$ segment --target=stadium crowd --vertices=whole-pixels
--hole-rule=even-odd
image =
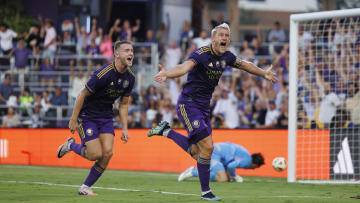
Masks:
[[[93,70],[112,60],[112,43],[118,40],[130,40],[134,42],[157,43],[161,63],[168,69],[186,59],[192,51],[210,43],[210,30],[204,30],[195,38],[190,22],[184,21],[178,40],[169,41],[169,31],[171,24],[170,14],[166,14],[166,22],[161,23],[158,30],[147,30],[144,39],[139,32],[143,24],[139,19],[132,23],[128,20],[116,19],[108,32],[97,26],[96,18],[92,19],[90,32],[80,23],[78,18],[74,19],[75,33],[67,32],[57,33],[51,20],[39,18],[39,26],[32,26],[27,33],[16,33],[3,22],[0,26],[1,68],[0,101],[1,127],[28,127],[32,128],[47,127],[67,127],[67,119],[58,120],[59,110],[64,119],[71,113],[71,109],[77,95],[86,82]],[[329,127],[335,118],[347,123],[336,122],[336,125],[349,126],[360,124],[359,111],[359,97],[360,39],[357,33],[341,31],[338,21],[325,28],[329,31],[325,34],[308,30],[305,24],[300,30],[299,75],[299,93],[303,96],[299,106],[298,123],[301,128]],[[272,64],[278,76],[279,82],[275,84],[230,67],[225,70],[211,101],[212,122],[213,128],[288,128],[288,105],[289,55],[288,36],[277,21],[273,29],[264,34],[258,29],[254,35],[246,36],[241,43],[236,43],[230,48],[233,52],[263,68]],[[168,120],[174,129],[183,127],[176,114],[175,105],[185,79],[185,77],[168,81],[166,85],[156,84],[138,87],[131,95],[128,120],[129,128],[149,128],[163,120]],[[145,46],[135,50],[135,65],[150,64],[150,48]],[[207,19],[212,27],[225,21],[221,14],[216,20]],[[120,127],[119,114],[114,105],[114,125]],[[30,71],[36,72],[36,75],[26,74]],[[28,87],[23,84],[33,84]],[[354,30],[360,30],[357,26]]]

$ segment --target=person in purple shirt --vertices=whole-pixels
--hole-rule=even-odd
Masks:
[[[114,133],[113,118],[113,104],[116,99],[120,98],[119,110],[122,124],[122,133],[121,140],[125,143],[129,140],[127,119],[128,111],[128,102],[130,94],[134,86],[135,80],[134,74],[130,69],[134,57],[132,44],[128,41],[116,41],[114,47],[115,60],[111,63],[104,66],[94,72],[84,88],[77,97],[71,118],[69,122],[69,127],[72,133],[77,130],[82,142],[81,144],[75,143],[74,138],[70,137],[66,142],[59,147],[57,153],[59,159],[71,151],[91,161],[96,161],[91,169],[88,176],[78,191],[78,195],[97,195],[91,191],[91,187],[98,179],[102,174],[106,168],[113,154]]]
[[[215,27],[211,33],[211,44],[200,48],[193,51],[189,58],[181,64],[177,65],[172,69],[166,71],[160,64],[159,66],[161,70],[155,77],[155,81],[160,83],[164,82],[167,78],[176,78],[188,73],[187,80],[179,97],[177,107],[177,113],[185,127],[189,136],[188,137],[178,133],[170,128],[169,123],[165,121],[161,122],[158,126],[149,131],[148,136],[158,135],[167,137],[171,139],[185,151],[191,155],[197,162],[199,176],[202,193],[201,198],[207,200],[221,200],[212,193],[209,186],[210,176],[210,166],[211,156],[214,148],[211,134],[212,130],[210,120],[210,101],[215,88],[226,66],[231,66],[235,68],[244,70],[250,73],[263,77],[272,82],[276,82],[275,73],[271,72],[272,66],[265,70],[263,70],[252,63],[242,60],[229,51],[230,39],[230,29],[228,24],[224,23]]]

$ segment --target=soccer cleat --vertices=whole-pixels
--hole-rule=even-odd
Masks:
[[[184,172],[179,175],[178,180],[180,182],[182,181],[190,178],[193,177],[193,170],[195,170],[195,167],[193,166],[191,167],[190,167],[184,171]]]
[[[69,146],[69,145],[75,141],[74,138],[70,137],[71,138],[68,138],[66,142],[60,146],[59,147],[57,151],[57,154],[58,158],[61,158],[66,154],[71,151],[71,150]]]
[[[221,201],[221,198],[216,197],[211,191],[201,196],[202,201],[203,200],[216,201]]]
[[[86,186],[87,185],[83,185],[79,188],[78,193],[78,195],[84,195],[91,196],[95,196],[97,195],[95,192],[94,194],[90,187]]]
[[[162,121],[159,125],[154,128],[151,129],[148,133],[148,137],[150,137],[156,135],[163,136],[164,129],[165,130],[170,128],[170,127],[169,123],[166,121]]]

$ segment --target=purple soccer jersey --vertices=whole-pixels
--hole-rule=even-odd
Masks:
[[[222,56],[217,56],[214,52],[211,45],[208,46],[205,46],[193,51],[188,60],[192,60],[196,64],[194,68],[188,73],[187,81],[184,86],[181,96],[191,98],[195,101],[203,105],[209,105],[213,93],[226,66],[233,66],[236,60],[236,56],[229,51],[225,52]]]
[[[91,94],[90,96],[86,97],[83,105],[80,111],[79,118],[79,127],[78,132],[83,144],[98,137],[100,133],[107,133],[115,135],[112,118],[113,116],[113,103],[118,97],[129,96],[134,86],[135,80],[134,75],[129,68],[125,73],[119,73],[116,69],[114,63],[112,63],[104,66],[98,70],[95,71],[85,86]]]
[[[117,98],[125,96],[129,96],[134,86],[135,81],[135,77],[130,69],[123,73],[119,73],[116,69],[114,63],[106,65],[99,69],[94,72],[89,80],[85,86],[89,92],[93,93],[86,98],[82,107],[79,117],[83,119],[96,118],[113,118],[113,113],[112,106],[114,102]]]
[[[229,51],[225,52],[222,56],[217,56],[212,49],[211,45],[209,45],[196,50],[191,54],[188,60],[192,60],[196,65],[188,74],[187,81],[179,98],[177,106],[177,112],[178,116],[184,125],[188,133],[190,143],[196,143],[211,134],[212,130],[210,120],[210,101],[215,88],[226,66],[234,66],[237,57]]]

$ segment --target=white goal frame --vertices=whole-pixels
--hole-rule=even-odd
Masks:
[[[357,9],[353,9],[330,11],[319,12],[300,14],[294,14],[290,16],[290,50],[289,58],[290,56],[289,71],[289,107],[288,142],[288,167],[287,182],[296,182],[296,135],[297,125],[296,127],[297,119],[297,86],[298,72],[297,68],[298,62],[298,28],[299,22],[323,19],[336,18],[343,17],[360,16],[360,8],[355,8]]]

